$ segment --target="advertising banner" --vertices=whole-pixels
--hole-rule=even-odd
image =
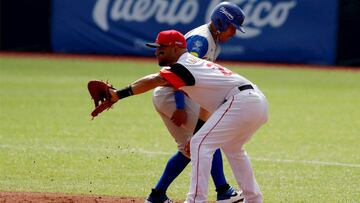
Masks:
[[[175,29],[180,31],[184,34],[188,31],[209,21],[212,9],[222,1],[218,0],[85,0],[81,1],[67,0],[53,0],[52,7],[52,47],[55,52],[127,55],[154,56],[154,50],[147,48],[144,43],[154,41],[158,32],[167,29]],[[297,63],[324,64],[334,64],[336,53],[337,11],[337,0],[234,0],[230,1],[237,4],[243,9],[246,16],[244,24],[245,34],[238,32],[235,37],[228,42],[221,44],[222,50],[219,59],[246,61]]]

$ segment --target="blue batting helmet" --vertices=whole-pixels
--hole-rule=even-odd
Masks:
[[[223,32],[227,29],[230,24],[234,25],[236,29],[241,30],[239,31],[244,32],[242,25],[245,18],[245,14],[244,13],[240,7],[233,3],[227,2],[222,2],[216,6],[212,12],[211,16],[211,20],[215,26],[215,27],[219,32]]]

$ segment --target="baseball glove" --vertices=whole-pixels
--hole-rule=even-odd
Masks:
[[[98,80],[92,80],[88,82],[88,89],[91,96],[94,101],[95,107],[96,108],[92,111],[91,115],[93,118],[95,117],[106,109],[109,109],[114,103],[115,102],[111,102],[111,95],[109,91],[111,89],[115,89],[110,83]]]

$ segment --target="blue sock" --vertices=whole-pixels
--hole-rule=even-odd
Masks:
[[[157,184],[156,183],[155,189],[165,192],[168,188],[170,184],[174,181],[179,174],[183,171],[190,161],[190,159],[185,156],[180,152],[178,151],[177,153],[170,158],[160,179]]]
[[[214,154],[213,157],[211,172],[212,178],[214,182],[216,188],[217,190],[222,187],[220,186],[228,185],[224,174],[223,167],[222,157],[220,149],[217,149]]]

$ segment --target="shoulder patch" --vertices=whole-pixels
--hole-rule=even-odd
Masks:
[[[205,37],[197,35],[193,35],[186,39],[187,41],[187,46],[188,52],[197,57],[202,58],[205,56],[208,51],[208,47],[209,47],[207,39]]]

